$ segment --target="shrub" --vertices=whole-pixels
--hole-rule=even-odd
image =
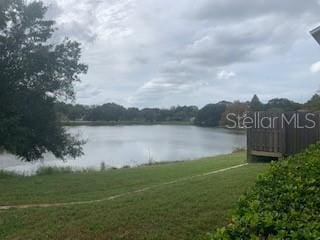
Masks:
[[[41,167],[36,171],[36,175],[49,175],[65,173],[72,173],[73,171],[71,167],[54,167],[56,166],[52,167],[51,166],[47,167]]]
[[[255,186],[244,196],[240,200],[230,223],[227,227],[217,230],[215,234],[211,235],[208,239],[300,239],[320,239],[320,144],[310,145],[308,149],[301,153],[278,162],[272,162],[270,167],[265,174],[259,176]]]

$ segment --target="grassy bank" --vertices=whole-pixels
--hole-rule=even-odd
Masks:
[[[45,203],[57,203],[100,199],[115,195],[150,187],[147,191],[130,194],[108,201],[70,206],[42,208],[16,209],[0,211],[0,239],[196,239],[227,223],[230,209],[234,207],[240,195],[254,183],[257,175],[265,169],[266,165],[262,164],[253,164],[210,175],[188,178],[196,175],[225,168],[243,163],[245,158],[244,151],[233,154],[184,162],[99,172],[65,173],[42,174],[38,176],[28,177],[7,176],[0,179],[0,205],[7,205]],[[170,184],[162,184],[184,178],[186,179]]]

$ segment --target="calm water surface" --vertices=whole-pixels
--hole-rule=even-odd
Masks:
[[[31,174],[41,166],[70,166],[76,169],[90,168],[99,169],[103,161],[107,167],[113,167],[134,166],[151,162],[171,161],[182,160],[188,160],[206,156],[211,156],[230,152],[236,148],[245,146],[245,134],[225,129],[207,128],[203,128],[192,126],[155,125],[153,126],[87,126],[69,127],[71,133],[78,134],[88,141],[84,147],[84,155],[76,160],[71,159],[65,162],[55,159],[52,155],[47,154],[43,161],[34,163],[22,163],[13,156],[6,154],[0,155],[0,168],[14,171],[26,174]]]

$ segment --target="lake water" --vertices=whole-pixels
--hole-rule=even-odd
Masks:
[[[245,137],[244,133],[225,129],[213,128],[202,128],[194,126],[158,125],[150,126],[85,126],[69,127],[68,129],[71,133],[78,134],[88,141],[84,147],[84,155],[76,159],[71,159],[65,162],[55,159],[52,155],[47,154],[43,161],[32,163],[23,163],[11,155],[7,154],[0,155],[0,168],[26,174],[33,174],[40,166],[70,166],[75,169],[81,169],[86,168],[99,169],[103,161],[107,167],[114,167],[118,168],[126,166],[134,166],[152,162],[172,161],[183,160],[189,160],[201,157],[210,156],[232,152],[235,148],[245,147]]]

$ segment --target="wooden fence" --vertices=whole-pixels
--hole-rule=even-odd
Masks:
[[[247,116],[255,121],[247,126],[247,157],[249,161],[254,160],[259,156],[277,158],[282,158],[299,152],[307,147],[307,146],[320,140],[320,118],[318,113],[304,112],[288,112],[284,113],[266,112],[250,112]]]

